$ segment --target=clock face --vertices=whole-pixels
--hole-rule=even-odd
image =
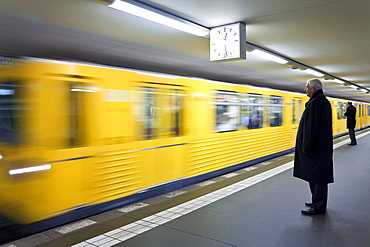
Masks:
[[[211,61],[225,60],[232,59],[245,59],[245,55],[243,57],[243,52],[245,54],[245,50],[246,49],[242,50],[245,45],[245,26],[244,28],[241,23],[239,23],[228,25],[222,27],[212,28],[210,35],[210,51]],[[242,38],[244,34],[244,39]]]
[[[214,33],[214,39],[212,38],[211,46],[211,50],[214,57],[217,58],[226,58],[237,57],[239,54],[239,35],[237,31],[232,28],[227,27],[223,27]]]

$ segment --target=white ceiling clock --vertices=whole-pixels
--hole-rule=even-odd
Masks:
[[[226,61],[235,60],[246,59],[246,28],[245,24],[241,23],[235,23],[213,28],[212,28],[210,32],[210,61]]]

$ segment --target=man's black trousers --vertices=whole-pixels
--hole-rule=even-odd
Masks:
[[[324,211],[326,211],[327,204],[328,190],[328,185],[326,184],[315,184],[310,182],[309,184],[312,196],[312,200],[313,208],[316,209]]]

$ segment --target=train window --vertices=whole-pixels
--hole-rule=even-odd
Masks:
[[[356,108],[356,117],[360,117],[361,115],[360,116],[361,109],[359,104],[354,104],[354,105]]]
[[[368,105],[368,116],[370,116],[370,105]]]
[[[337,119],[341,119],[343,115],[342,110],[342,103],[341,102],[337,102]]]
[[[358,104],[354,104],[354,105],[356,108],[356,117],[360,117],[360,110],[361,112],[360,105]]]
[[[357,112],[358,110],[358,117],[361,117],[362,115],[362,106],[360,103],[358,106]]]
[[[183,131],[184,99],[184,94],[183,90],[173,89],[162,89],[146,87],[136,88],[134,110],[135,120],[138,132],[137,136],[139,140],[146,140],[164,137],[170,137],[184,135]]]
[[[361,116],[363,117],[365,116],[364,112],[365,112],[364,108],[365,110],[364,105],[362,105],[361,110]]]
[[[180,90],[173,90],[171,95],[172,95],[171,105],[172,113],[172,127],[171,125],[172,136],[179,136],[184,135],[184,130],[183,126],[184,122],[183,118],[184,116],[184,93]]]
[[[88,144],[87,135],[87,127],[86,129],[88,118],[88,111],[89,107],[88,106],[89,98],[92,92],[97,92],[89,87],[85,87],[79,83],[72,82],[68,85],[70,86],[69,97],[70,98],[69,105],[69,110],[67,119],[69,124],[69,147],[83,146]]]
[[[293,103],[292,106],[293,104],[292,115],[292,124],[297,124],[299,121],[299,117],[301,116],[302,112],[302,100],[300,99],[293,99]]]
[[[346,111],[347,105],[346,103],[338,102],[337,103],[337,119],[343,119],[345,118],[344,114]]]
[[[270,96],[269,108],[270,108],[269,114],[270,124],[271,127],[281,126],[282,125],[283,113],[283,98],[280,96]]]
[[[8,143],[15,143],[19,142],[19,139],[21,135],[19,132],[22,115],[21,112],[20,103],[19,90],[20,86],[15,83],[2,83],[0,86],[0,141]]]
[[[134,110],[135,120],[138,131],[137,137],[141,140],[153,139],[155,135],[157,116],[156,111],[157,113],[157,107],[156,99],[157,101],[156,89],[152,88],[137,88],[135,91],[137,92],[135,101]]]
[[[242,128],[247,128],[252,129],[261,128],[263,125],[263,106],[263,96],[259,94],[241,94],[240,97],[240,124]]]
[[[183,111],[183,94],[182,90],[162,89],[157,91],[160,96],[158,100],[157,110],[156,114],[157,114],[158,133],[158,137],[169,137],[178,136],[182,135]]]
[[[214,104],[216,111],[216,122],[215,131],[218,132],[233,131],[237,130],[239,119],[239,98],[237,93],[234,92],[218,91],[215,94],[215,100]]]
[[[358,113],[358,117],[361,117],[362,115],[362,106],[360,103],[358,106],[358,111],[357,109]]]
[[[361,106],[359,103],[357,106],[357,116],[360,117],[361,117]]]
[[[342,102],[337,102],[337,119],[342,119],[344,115]]]
[[[248,95],[244,94],[241,94],[240,97],[240,124],[241,128],[248,128],[249,122],[249,118],[250,112],[248,112]]]

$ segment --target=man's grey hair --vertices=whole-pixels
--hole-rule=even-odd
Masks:
[[[317,90],[322,89],[322,83],[319,79],[315,78],[311,79],[310,78],[307,82],[309,83],[310,87],[315,87],[316,89]]]

